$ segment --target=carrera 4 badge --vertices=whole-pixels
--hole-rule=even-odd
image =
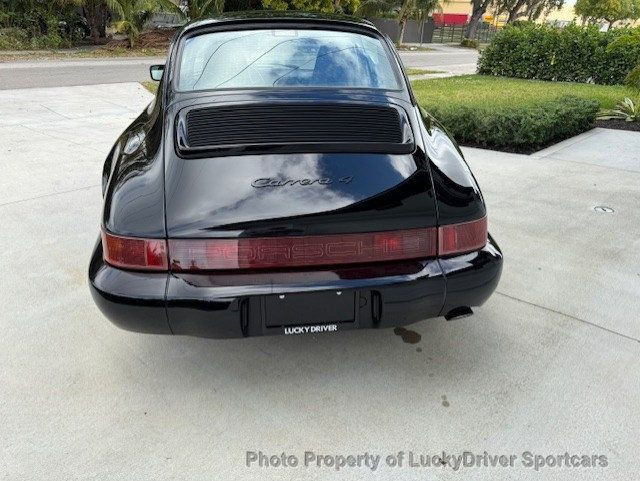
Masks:
[[[339,183],[348,184],[353,180],[353,176],[344,176],[336,179],[328,178],[319,178],[311,179],[307,178],[299,179],[264,178],[254,179],[251,184],[253,188],[283,187],[299,185],[302,186],[308,186],[316,184],[321,185],[330,185],[334,183]]]

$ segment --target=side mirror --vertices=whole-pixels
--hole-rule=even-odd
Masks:
[[[153,65],[151,66],[150,67],[150,76],[152,80],[156,81],[160,81],[162,78],[164,70],[165,65]]]

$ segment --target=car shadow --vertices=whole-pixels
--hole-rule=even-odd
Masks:
[[[491,369],[491,366],[480,366],[485,362],[494,363],[492,346],[484,341],[481,332],[482,319],[477,316],[448,323],[442,318],[427,320],[397,329],[356,330],[314,335],[274,336],[221,340],[180,337],[140,336],[135,343],[138,356],[149,362],[149,369],[158,371],[151,376],[161,376],[168,387],[190,386],[190,379],[197,378],[202,389],[205,384],[224,390],[234,386],[243,386],[251,391],[311,389],[345,389],[340,385],[349,384],[351,390],[366,390],[373,384],[386,384],[389,388],[401,389],[404,382],[419,383],[425,387],[456,382],[473,368]]]

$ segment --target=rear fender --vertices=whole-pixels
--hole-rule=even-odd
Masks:
[[[103,170],[103,193],[104,197],[103,226],[110,232],[121,235],[138,237],[161,238],[166,236],[164,216],[164,191],[162,141],[163,131],[163,117],[160,102],[156,100],[126,129],[116,143],[105,163]]]
[[[436,203],[440,225],[465,222],[481,218],[486,215],[486,208],[480,188],[459,147],[440,123],[428,114],[421,108],[417,107],[421,121],[421,130],[425,151],[428,158],[435,192]]]

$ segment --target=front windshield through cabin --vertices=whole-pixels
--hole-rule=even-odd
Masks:
[[[178,91],[239,88],[317,87],[382,89],[395,90],[399,88],[397,78],[388,53],[381,40],[361,34],[339,31],[302,29],[298,30],[263,29],[209,33],[188,38],[184,41],[179,70]]]

